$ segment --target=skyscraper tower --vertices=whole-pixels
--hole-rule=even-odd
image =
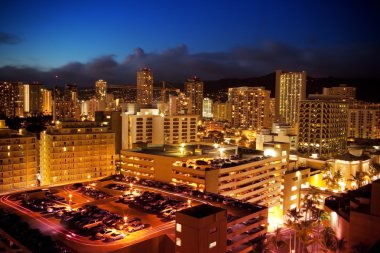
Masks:
[[[107,88],[107,82],[101,79],[97,81],[96,81],[95,85],[96,89],[96,95],[97,99],[102,100],[100,101],[104,101],[106,100]]]
[[[137,99],[137,104],[144,105],[149,105],[152,103],[153,99],[153,73],[150,69],[146,68],[143,68],[138,71],[137,72],[137,96],[136,101]]]
[[[263,128],[268,128],[270,125],[270,119],[269,115],[270,111],[270,90],[267,90],[263,87],[237,87],[233,88],[228,88],[228,100],[231,105],[231,126],[237,128],[245,129],[260,130]]]
[[[203,93],[204,85],[203,81],[199,78],[195,76],[186,81],[184,84],[184,88],[186,96],[189,98],[189,102],[191,107],[190,114],[194,114],[202,116],[203,106]]]
[[[300,101],[306,99],[306,71],[298,72],[284,72],[280,70],[276,70],[276,88],[275,92],[276,96],[276,114],[277,120],[288,124],[293,126],[297,123],[299,119],[299,115]]]

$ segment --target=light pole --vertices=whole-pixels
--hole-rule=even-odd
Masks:
[[[69,206],[71,211],[72,207],[72,205],[71,207],[72,203],[72,194],[69,194]]]

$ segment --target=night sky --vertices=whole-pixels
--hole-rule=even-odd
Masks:
[[[37,0],[31,1],[5,0],[0,2],[0,80],[52,83],[57,74],[61,83],[76,83],[82,86],[93,85],[95,80],[102,78],[113,84],[135,83],[137,69],[146,66],[153,70],[156,81],[165,80],[175,82],[182,82],[188,77],[196,75],[205,80],[212,80],[224,78],[243,78],[264,75],[277,69],[292,70],[306,70],[313,77],[325,76],[378,78],[380,67],[380,5],[374,1],[212,1],[117,1],[109,0],[67,1]]]

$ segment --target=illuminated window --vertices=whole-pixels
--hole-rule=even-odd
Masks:
[[[176,231],[181,232],[182,232],[182,225],[178,223],[176,225]]]
[[[176,240],[176,244],[177,246],[181,246],[181,239],[177,237]]]
[[[292,204],[290,207],[290,209],[295,209],[296,208],[296,204]]]
[[[297,186],[292,186],[291,189],[291,191],[296,191],[297,190]]]
[[[295,200],[297,197],[297,195],[292,195],[290,199],[293,200]]]
[[[210,249],[215,247],[217,243],[216,242],[215,240],[214,242],[210,243],[209,246]]]

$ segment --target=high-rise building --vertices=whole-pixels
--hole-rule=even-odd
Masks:
[[[356,99],[356,88],[354,87],[348,87],[344,84],[342,84],[337,87],[332,87],[328,88],[324,87],[323,90],[323,95],[332,96],[336,96],[339,98],[347,100],[351,100]]]
[[[52,95],[52,90],[44,88],[43,87],[41,91],[42,99],[42,111],[43,115],[51,115],[52,113],[53,104]]]
[[[259,130],[270,127],[269,115],[270,111],[270,90],[267,90],[263,87],[237,87],[235,88],[229,88],[228,93],[228,100],[231,104],[231,126],[237,128],[246,129]]]
[[[371,139],[380,139],[380,104],[359,102],[354,102],[349,105],[348,112],[348,137],[352,138]]]
[[[41,91],[44,85],[36,83],[31,83],[33,84],[24,84],[24,110],[25,114],[30,115],[37,115],[41,113],[42,109],[42,100]]]
[[[3,82],[1,83],[0,84],[0,114],[2,114],[7,117],[15,115],[14,114],[15,106],[15,102],[16,92],[15,87],[12,83],[8,82]]]
[[[16,131],[6,128],[4,120],[0,120],[0,192],[37,186],[37,143],[36,136],[28,133],[23,130]]]
[[[107,87],[107,82],[100,79],[101,80],[96,81],[95,86],[96,90],[95,91],[95,96],[98,101],[99,105],[99,109],[101,110],[105,110],[106,109],[106,105]]]
[[[179,92],[175,95],[169,95],[169,99],[168,108],[167,107],[168,112],[167,114],[171,116],[174,115],[186,115],[191,114],[191,105],[188,97],[183,92]]]
[[[212,110],[213,115],[213,119],[216,121],[227,121],[231,122],[231,103],[229,102],[224,102],[226,103],[220,102],[214,102],[213,105],[213,112]]]
[[[184,90],[186,95],[189,99],[189,101],[191,108],[189,114],[193,114],[197,115],[202,116],[203,106],[203,95],[204,85],[203,81],[199,78],[195,76],[186,81],[184,84]]]
[[[95,85],[95,89],[96,97],[98,100],[104,100],[105,102],[107,91],[107,82],[101,79],[97,81],[96,81]]]
[[[148,105],[152,104],[153,98],[153,72],[149,69],[147,68],[143,68],[138,71],[137,72],[137,97],[136,99],[138,104],[143,105]]]
[[[298,122],[300,105],[300,101],[306,99],[306,71],[298,72],[284,72],[279,69],[276,73],[276,87],[275,91],[276,95],[276,118],[280,121],[287,124],[294,125]]]
[[[311,95],[308,100],[302,100],[300,106],[298,151],[308,156],[317,156],[321,158],[329,158],[347,152],[347,131],[348,123],[347,119],[348,107],[347,103],[342,101],[329,98],[322,95]]]
[[[40,150],[41,185],[46,185],[92,179],[108,176],[114,173],[115,169],[115,165],[114,161],[115,157],[115,134],[106,127],[100,126],[95,122],[89,122],[73,121],[69,122],[64,121],[56,123],[55,127],[50,127],[45,131],[41,133]]]
[[[202,117],[207,118],[212,118],[213,116],[212,111],[212,107],[213,103],[212,99],[208,98],[204,98],[203,101],[203,108]]]

